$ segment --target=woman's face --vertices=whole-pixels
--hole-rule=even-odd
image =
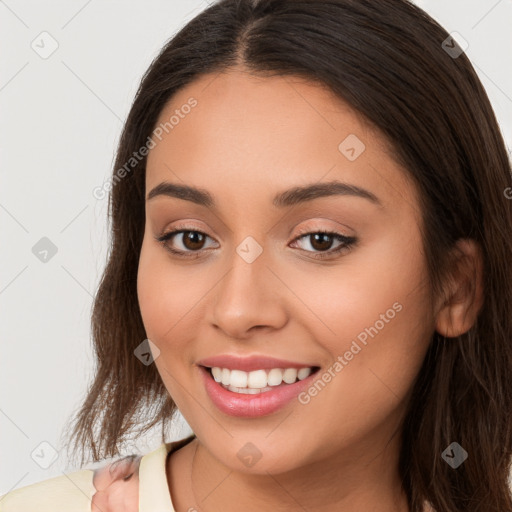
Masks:
[[[427,300],[427,277],[420,233],[420,210],[416,190],[401,167],[393,160],[383,138],[373,131],[344,103],[321,86],[292,77],[257,78],[237,69],[228,73],[205,75],[178,93],[161,113],[147,162],[146,196],[161,183],[199,188],[211,195],[212,205],[198,204],[194,194],[178,197],[169,190],[146,200],[146,223],[138,273],[138,297],[147,336],[158,348],[155,362],[165,386],[202,444],[222,463],[231,468],[252,473],[281,472],[334,457],[363,461],[376,458],[399,425],[411,386],[419,370],[435,326]],[[275,398],[223,390],[200,365],[204,359],[219,355],[262,356],[290,361],[289,367],[320,367],[317,372],[293,385],[270,386]],[[245,379],[260,387],[257,379],[279,364],[272,361],[243,368],[257,372],[223,372],[240,387]],[[293,192],[297,188],[326,185],[335,181],[354,188],[302,194]],[[179,228],[193,233],[179,233],[162,244],[155,238]],[[286,386],[294,386],[291,398],[284,399]],[[230,361],[217,365],[236,370],[236,364]],[[353,241],[347,247],[337,234]],[[169,248],[186,253],[181,257],[170,252]],[[258,462],[248,464],[247,454]]]

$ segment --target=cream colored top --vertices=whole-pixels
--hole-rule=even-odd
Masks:
[[[19,488],[0,496],[0,512],[91,512],[91,503],[92,497],[96,492],[93,482],[94,469],[84,469],[45,480]],[[192,435],[177,442],[162,443],[160,447],[142,457],[140,461],[139,472],[139,512],[175,512],[169,490],[166,472],[166,460],[169,453],[180,448],[196,437]]]

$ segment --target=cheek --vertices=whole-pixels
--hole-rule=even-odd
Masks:
[[[162,279],[162,265],[158,258],[156,258],[154,249],[148,247],[146,241],[144,240],[141,251],[137,277],[137,288],[138,300],[141,313],[146,332],[149,338],[159,339],[167,317],[172,309],[167,309],[170,304],[164,304],[161,302],[170,300],[175,294],[165,294],[166,286]]]
[[[161,351],[171,350],[176,351],[182,345],[186,345],[193,334],[193,327],[204,315],[203,306],[204,298],[212,284],[205,281],[205,272],[201,273],[192,266],[188,266],[186,271],[178,265],[172,263],[165,250],[158,245],[153,246],[145,238],[142,248],[139,263],[137,279],[137,289],[139,305],[147,336],[157,344]]]
[[[332,354],[347,351],[351,340],[361,333],[364,340],[365,329],[377,324],[377,329],[383,334],[390,331],[391,327],[410,323],[411,327],[419,318],[425,320],[426,267],[423,258],[420,241],[414,231],[408,238],[398,228],[395,235],[383,236],[367,241],[353,252],[341,257],[338,264],[308,272],[295,268],[296,274],[288,276],[288,282],[294,282],[294,292],[308,307],[308,312],[303,316],[303,320],[308,322],[309,329],[314,331],[315,339],[321,340],[328,345]]]
[[[165,252],[159,246],[151,247],[144,240],[140,256],[137,279],[137,289],[139,305],[147,337],[157,346],[160,352],[154,362],[165,386],[180,410],[187,410],[187,396],[179,382],[189,381],[187,373],[190,362],[193,358],[187,348],[191,346],[194,334],[194,322],[197,326],[198,301],[204,293],[196,282],[174,265],[175,271]]]
[[[362,250],[328,273],[318,273],[302,281],[302,288],[299,293],[305,294],[309,287],[308,304],[319,316],[307,315],[307,325],[312,335],[330,355],[331,362],[319,377],[325,384],[319,383],[303,401],[309,401],[314,418],[326,410],[343,425],[337,433],[341,436],[360,431],[362,427],[370,429],[379,424],[399,406],[409,391],[422,363],[433,328],[433,321],[428,315],[426,296],[426,270],[419,241],[409,238],[400,240],[398,236],[373,242],[368,249]]]

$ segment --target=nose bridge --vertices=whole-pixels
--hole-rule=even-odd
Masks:
[[[268,256],[267,251],[253,236],[247,236],[239,244],[234,247],[234,251],[229,261],[231,267],[224,279],[220,282],[218,304],[222,303],[223,309],[226,313],[230,310],[236,311],[237,309],[244,310],[243,314],[246,315],[245,309],[252,306],[257,306],[262,297],[266,295],[265,286],[268,281],[268,270],[266,266],[268,263]]]
[[[280,304],[276,288],[277,284],[271,281],[276,280],[268,268],[270,264],[270,250],[264,249],[263,245],[251,236],[247,236],[234,248],[234,252],[229,260],[230,268],[218,284],[216,288],[213,309],[213,320],[215,324],[234,337],[244,337],[244,332],[255,326],[268,326],[277,327],[282,320],[284,313]]]

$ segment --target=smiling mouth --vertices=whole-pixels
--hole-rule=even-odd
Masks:
[[[297,368],[279,368],[261,369],[248,372],[240,370],[217,367],[210,367],[202,366],[210,375],[212,379],[225,389],[235,393],[246,394],[258,394],[267,392],[277,388],[288,386],[303,380],[319,371],[320,367],[316,366]]]

